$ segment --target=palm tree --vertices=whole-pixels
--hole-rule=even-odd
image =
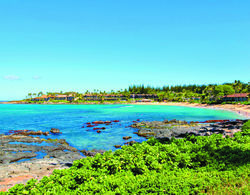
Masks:
[[[237,81],[236,79],[234,83],[233,82],[233,87],[236,93],[240,93],[242,91],[242,87],[243,85],[240,80]]]
[[[28,93],[28,98],[29,96],[31,100],[32,97],[32,93]]]
[[[43,92],[41,90],[38,94],[39,97],[43,95]]]

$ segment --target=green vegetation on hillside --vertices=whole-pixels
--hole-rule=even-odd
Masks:
[[[200,137],[189,136],[183,139],[173,139],[167,142],[161,143],[155,139],[150,139],[146,142],[135,144],[132,146],[123,146],[122,149],[112,153],[111,151],[106,152],[102,155],[98,154],[92,158],[90,157],[75,161],[73,165],[70,169],[60,170],[55,170],[50,177],[44,177],[39,183],[35,180],[31,180],[25,185],[19,184],[10,189],[7,194],[149,194],[197,194],[201,193],[220,194],[247,194],[250,192],[249,185],[250,163],[250,139],[249,135],[250,125],[249,120],[243,127],[243,131],[235,134],[233,138],[228,137],[224,138],[220,135],[216,135]]]
[[[237,93],[250,93],[250,83],[244,83],[238,80],[233,81],[235,82],[229,83],[225,83],[221,85],[214,84],[202,85],[181,85],[171,86],[155,87],[140,85],[133,85],[129,87],[129,93],[142,94],[157,94],[159,98],[158,100],[161,101],[165,100],[170,101],[182,102],[199,103],[220,103],[223,96],[232,94]],[[242,104],[249,104],[246,102]],[[227,103],[232,103],[231,101]]]

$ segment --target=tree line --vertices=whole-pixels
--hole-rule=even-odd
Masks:
[[[199,101],[203,102],[216,101],[220,100],[223,96],[232,94],[237,93],[250,93],[250,82],[246,83],[239,81],[241,80],[236,80],[231,83],[217,84],[199,85],[195,84],[187,85],[174,85],[176,86],[165,85],[161,87],[157,87],[141,85],[132,85],[125,89],[116,90],[112,90],[108,92],[96,89],[92,91],[87,90],[83,93],[73,92],[74,91],[66,92],[47,92],[44,94],[43,92],[35,93],[29,93],[27,98],[30,98],[38,96],[39,97],[43,95],[50,95],[54,96],[62,94],[67,95],[72,95],[79,100],[84,100],[84,95],[89,94],[95,95],[103,99],[105,95],[109,94],[118,95],[124,95],[128,100],[131,94],[153,94],[157,96],[157,101],[165,101],[163,100],[172,101],[177,101],[181,102],[186,101]]]

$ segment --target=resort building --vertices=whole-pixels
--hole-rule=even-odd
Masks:
[[[227,102],[228,101],[236,102],[241,101],[248,101],[249,95],[248,93],[239,93],[237,94],[227,95],[223,97],[223,101]]]
[[[85,100],[90,101],[98,101],[102,99],[109,101],[121,99],[119,100],[126,100],[126,97],[124,95],[120,94],[97,94],[99,95],[93,94],[85,94],[84,97]]]
[[[67,100],[67,95],[57,95],[55,98],[55,100]]]
[[[143,102],[148,103],[154,101],[151,99],[142,99],[140,100],[136,100],[136,102]]]
[[[158,99],[158,95],[156,94],[131,94],[128,96],[121,94],[83,94],[82,97],[87,101],[98,101],[102,100],[107,101],[114,101],[119,100],[124,101],[130,98],[135,100],[136,101],[140,100],[142,102],[146,102],[157,101]],[[75,99],[75,98],[72,94],[68,95],[63,94],[60,94],[56,95],[42,95],[41,97],[37,97],[30,99],[33,101],[46,101],[53,100],[70,101],[77,100],[78,98]]]
[[[41,97],[37,97],[30,99],[33,101],[45,101],[54,100],[58,100],[73,101],[74,100],[74,96],[72,95],[55,95],[57,96],[49,95],[42,95]]]
[[[94,93],[92,94],[82,94],[82,97],[87,101],[101,101],[99,100],[109,101],[124,100],[124,101],[130,98],[133,99],[137,100],[140,99],[145,99],[158,100],[158,96],[155,94],[131,94],[127,96],[122,94],[98,94]],[[60,95],[55,98],[61,100],[64,98],[65,98],[64,95]]]
[[[70,94],[71,95],[59,95],[55,96],[55,98],[53,99],[58,100],[71,101],[72,101],[74,100],[74,96]]]
[[[49,101],[49,100],[54,98],[54,96],[50,95],[41,95],[43,96],[33,98],[30,100],[35,101]]]

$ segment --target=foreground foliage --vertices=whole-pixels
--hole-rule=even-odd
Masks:
[[[155,139],[151,139],[145,142],[131,146],[125,146],[113,153],[111,151],[107,152],[102,155],[98,154],[92,158],[90,157],[75,161],[73,165],[70,169],[60,170],[55,170],[50,177],[44,177],[39,183],[35,180],[31,180],[25,185],[20,184],[15,186],[9,190],[8,194],[145,194],[149,193],[158,194],[196,194],[200,193],[223,194],[249,194],[250,152],[249,122],[244,125],[243,132],[236,133],[233,138],[224,138],[220,135],[214,135],[206,137],[195,137],[193,136],[182,139],[173,139],[165,143],[161,143]]]

